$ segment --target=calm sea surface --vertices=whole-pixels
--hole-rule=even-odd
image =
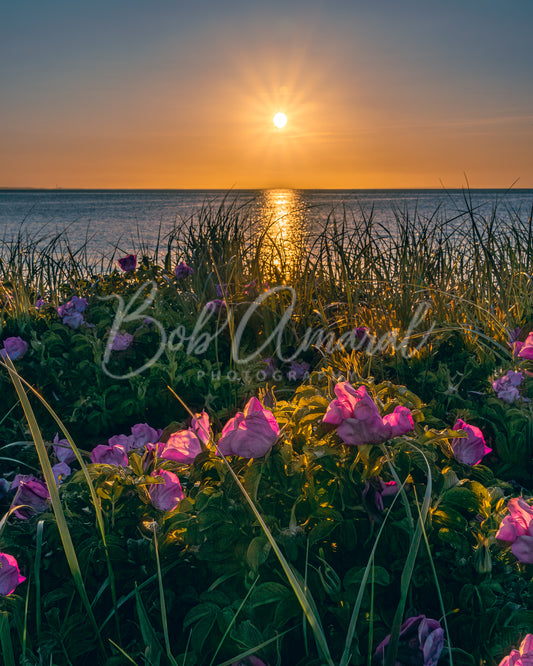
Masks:
[[[355,225],[371,216],[374,222],[389,229],[398,216],[432,221],[453,220],[455,225],[466,224],[468,208],[474,210],[476,215],[487,217],[494,211],[511,225],[517,220],[527,221],[533,208],[533,189],[497,190],[491,189],[463,191],[457,190],[279,190],[234,190],[229,192],[216,190],[0,190],[0,241],[10,241],[22,233],[36,241],[49,238],[62,233],[74,249],[87,241],[90,251],[109,255],[116,247],[118,252],[125,253],[154,248],[159,238],[164,238],[176,226],[194,225],[200,210],[208,208],[216,211],[221,204],[240,209],[240,214],[261,228],[268,224],[273,233],[289,233],[296,237],[322,228],[345,216],[349,224]]]

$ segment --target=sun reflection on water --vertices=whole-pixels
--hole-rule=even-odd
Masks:
[[[289,276],[298,266],[307,246],[307,206],[302,196],[297,190],[285,189],[273,189],[262,192],[258,202],[258,217],[260,224],[260,230],[264,235],[261,254],[261,259],[274,274],[279,273],[279,276]]]

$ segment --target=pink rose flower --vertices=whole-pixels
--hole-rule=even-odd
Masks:
[[[223,308],[226,308],[226,304],[224,300],[218,299],[214,299],[214,300],[207,302],[204,307],[206,311],[215,313],[219,313]]]
[[[176,279],[181,280],[185,279],[190,276],[192,276],[194,272],[192,268],[187,265],[184,261],[179,262],[174,271]]]
[[[215,288],[216,294],[218,298],[222,299],[228,295],[227,285],[226,283],[222,283],[215,286]]]
[[[518,342],[515,342],[514,350],[518,358],[529,359],[533,359],[533,330],[527,337],[524,343],[520,345]]]
[[[522,372],[516,372],[509,370],[505,375],[495,380],[492,384],[493,390],[497,393],[497,397],[507,403],[510,404],[520,397],[518,387],[523,381],[524,377]]]
[[[76,460],[76,456],[69,443],[67,439],[59,439],[59,435],[57,432],[53,440],[53,447],[54,453],[56,457],[59,462],[67,463],[67,464]]]
[[[119,445],[123,447],[127,453],[134,448],[133,436],[128,436],[124,434],[119,434],[112,437],[108,439],[108,445],[113,446]]]
[[[167,442],[158,444],[158,457],[165,459],[172,460],[182,463],[190,463],[194,461],[196,457],[202,450],[201,442],[196,434],[190,429],[186,430],[181,430],[171,434]]]
[[[3,342],[3,348],[0,352],[0,354],[4,359],[7,355],[12,361],[22,358],[28,349],[28,345],[23,339],[18,336],[14,337],[10,337],[6,338]]]
[[[94,463],[104,464],[120,466],[124,467],[128,465],[128,456],[123,446],[117,445],[111,446],[102,444],[95,447],[91,453],[91,461]]]
[[[499,540],[511,543],[511,550],[520,562],[533,564],[533,508],[521,498],[511,498],[508,503],[509,515],[504,517],[496,536]]]
[[[135,270],[137,265],[137,255],[129,254],[124,257],[118,260],[119,265],[124,272],[127,272]]]
[[[380,477],[373,477],[366,482],[365,487],[362,492],[362,497],[370,507],[373,514],[374,507],[380,513],[384,511],[384,505],[383,498],[389,496],[394,496],[399,492],[399,488],[397,484],[394,480],[385,483]]]
[[[233,662],[230,666],[267,666],[263,661],[254,655],[251,655],[237,662]]]
[[[533,666],[533,634],[527,634],[523,640],[518,650],[514,650],[500,662],[499,666]]]
[[[146,423],[135,424],[131,429],[132,448],[140,448],[149,443],[157,443],[162,433],[161,429],[157,430],[151,427]]]
[[[331,401],[326,412],[323,422],[338,426],[347,418],[353,418],[355,405],[362,399],[362,396],[366,395],[366,387],[360,387],[357,392],[348,382],[341,382],[336,385],[334,390],[337,398]]]
[[[114,336],[110,345],[110,349],[113,351],[123,351],[128,349],[131,345],[133,341],[133,335],[127,332],[122,334],[117,332]]]
[[[202,411],[201,414],[196,414],[192,419],[191,424],[191,428],[198,438],[204,445],[208,444],[210,437],[210,427],[209,418],[208,414],[204,411]]]
[[[444,631],[437,620],[428,618],[424,615],[412,617],[402,624],[400,630],[400,640],[399,645],[402,656],[401,664],[423,664],[423,666],[436,666],[444,645]],[[386,649],[390,641],[390,634],[380,643],[376,649],[374,657],[377,663],[381,664],[385,662]]]
[[[14,557],[6,553],[0,553],[0,596],[7,596],[12,594],[18,585],[26,580],[26,577],[20,575],[18,564]]]
[[[149,493],[153,507],[164,511],[171,511],[175,509],[184,496],[179,479],[173,472],[163,470],[159,470],[154,475],[163,479],[163,484],[150,484]]]
[[[308,375],[310,368],[310,364],[306,362],[301,362],[293,361],[287,374],[287,379],[290,381],[295,381],[303,379]]]
[[[197,455],[202,452],[202,444],[207,445],[210,438],[210,427],[208,414],[203,410],[201,414],[197,414],[192,418],[191,427],[186,430],[181,430],[171,434],[167,442],[158,444],[158,456],[164,459],[174,460],[181,463],[189,463],[193,462]]]
[[[85,321],[84,316],[79,312],[73,311],[66,314],[62,317],[62,323],[68,326],[73,329],[79,328]]]
[[[48,510],[49,493],[46,484],[35,477],[31,475],[16,475],[11,485],[11,490],[16,489],[13,505],[25,505],[14,511],[15,515],[21,519],[26,519],[30,517],[35,513],[39,513]]]
[[[464,430],[467,434],[466,438],[453,439],[451,443],[455,459],[464,464],[473,466],[479,464],[484,456],[491,452],[491,448],[487,447],[481,430],[475,426],[469,425],[462,420],[458,419],[452,429],[455,430]]]
[[[85,322],[84,318],[82,313],[86,310],[88,303],[86,298],[74,296],[67,302],[57,308],[58,314],[62,319],[62,323],[74,329],[76,329]]]
[[[404,406],[397,406],[392,413],[383,417],[384,424],[390,426],[391,430],[391,433],[388,438],[399,436],[408,433],[414,429],[414,424],[410,410]]]
[[[337,433],[346,445],[359,445],[382,442],[388,439],[405,434],[415,429],[410,410],[402,406],[397,406],[393,413],[382,418],[377,406],[367,391],[364,385],[355,390],[349,382],[341,382],[335,386],[335,393],[337,397],[329,405],[323,422],[338,426]]]
[[[88,302],[86,298],[74,295],[71,299],[70,303],[72,307],[75,312],[79,312],[81,313],[85,311],[88,305]]]
[[[223,429],[218,444],[218,451],[224,455],[237,455],[244,458],[254,458],[264,456],[273,446],[279,435],[279,426],[274,416],[270,410],[264,409],[259,400],[255,397],[250,399],[245,408],[244,413],[238,412],[234,418],[230,419]]]
[[[71,474],[71,469],[67,463],[63,462],[59,462],[52,467],[52,469],[57,486],[67,477]]]

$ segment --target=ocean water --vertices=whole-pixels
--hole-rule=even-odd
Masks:
[[[347,224],[355,226],[371,217],[376,227],[391,228],[397,219],[420,219],[435,225],[447,219],[458,228],[467,223],[472,210],[477,219],[488,219],[496,212],[497,217],[512,226],[519,220],[527,221],[533,209],[533,189],[435,190],[305,190],[278,189],[274,190],[39,190],[0,190],[0,241],[9,242],[21,234],[39,243],[59,233],[75,248],[86,242],[91,253],[100,253],[107,256],[116,248],[118,253],[138,252],[142,249],[151,250],[175,228],[195,224],[201,209],[217,210],[220,205],[237,207],[241,216],[249,220],[260,229],[268,226],[273,235],[285,235],[290,242],[298,243],[305,234],[322,229],[344,218]]]

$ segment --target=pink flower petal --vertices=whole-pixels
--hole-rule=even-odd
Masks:
[[[166,444],[158,444],[158,456],[164,459],[173,460],[182,463],[189,463],[193,462],[198,454],[202,452],[202,448],[200,440],[192,430],[188,429],[179,431],[171,434]]]
[[[511,550],[515,556],[520,562],[524,563],[533,564],[533,536],[519,536],[511,546]]]

